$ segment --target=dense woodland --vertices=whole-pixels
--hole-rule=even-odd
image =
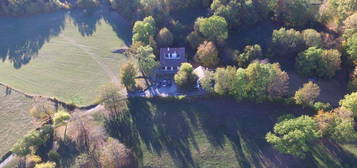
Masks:
[[[124,16],[133,23],[132,45],[124,52],[126,56],[136,58],[137,62],[128,63],[120,69],[121,84],[129,91],[136,91],[136,77],[140,75],[151,78],[159,65],[158,54],[160,48],[184,46],[188,54],[189,63],[183,63],[174,77],[174,81],[182,91],[191,92],[198,77],[193,73],[194,67],[201,65],[211,69],[200,82],[201,86],[210,97],[229,97],[238,101],[249,101],[258,103],[267,102],[279,102],[290,105],[300,106],[304,109],[314,111],[314,114],[295,116],[287,113],[279,118],[273,129],[267,133],[265,139],[279,152],[301,158],[311,157],[310,151],[316,141],[327,139],[340,144],[357,142],[356,124],[357,106],[357,0],[205,0],[67,0],[1,0],[0,5],[0,15],[20,16],[73,8],[85,8],[106,5]],[[48,148],[53,142],[60,143],[71,142],[80,154],[74,161],[77,167],[109,167],[118,168],[142,166],[142,153],[138,152],[138,146],[133,142],[138,135],[120,135],[121,139],[107,138],[94,123],[73,118],[66,110],[57,112],[44,102],[39,101],[30,112],[39,123],[47,123],[40,128],[21,139],[13,148],[12,152],[24,158],[23,162],[27,167],[44,168],[65,166],[58,151]],[[104,126],[109,135],[121,134],[109,129],[125,126],[126,133],[130,132],[132,120],[129,115],[128,102],[113,84],[103,87],[98,97],[98,102],[102,102],[106,109]],[[248,29],[268,19],[281,27],[273,31],[272,39],[267,49],[258,44],[247,45],[241,50],[228,47],[227,40],[232,32]],[[341,74],[348,84],[348,94],[335,106],[325,102],[315,101],[321,90],[314,79],[332,80]],[[185,25],[172,17],[172,13],[182,10],[194,10],[197,9],[207,9],[207,17],[198,17],[192,25]],[[283,70],[285,65],[291,68],[301,76],[311,79],[292,95],[288,95],[289,81],[289,74]],[[64,136],[54,132],[55,127],[65,127]],[[293,60],[293,63],[279,64],[285,60]],[[176,99],[185,99],[183,96]]]

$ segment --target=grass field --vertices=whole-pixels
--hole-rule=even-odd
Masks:
[[[170,100],[160,99],[147,99],[138,98],[131,99],[129,105],[132,121],[132,125],[128,127],[127,123],[111,122],[108,128],[110,135],[117,138],[129,146],[139,147],[138,151],[143,153],[144,166],[155,168],[188,167],[220,168],[233,167],[285,167],[348,167],[356,163],[357,158],[336,144],[324,142],[320,142],[314,149],[313,156],[307,159],[301,159],[279,153],[266,143],[264,138],[266,133],[271,130],[278,116],[288,113],[296,115],[300,115],[303,110],[298,107],[276,103],[265,103],[257,105],[253,103],[244,102],[238,103],[233,100],[221,99],[204,99],[189,101]]]
[[[0,82],[30,94],[32,94],[55,97],[69,103],[75,103],[79,105],[88,105],[94,102],[97,89],[102,85],[109,82],[114,82],[119,83],[118,78],[118,72],[121,63],[125,62],[127,58],[119,53],[112,52],[127,46],[130,27],[122,18],[107,11],[97,9],[92,11],[79,11],[63,12],[34,16],[27,18],[7,18],[2,20],[6,23],[5,29],[0,30],[1,41],[0,42],[0,57],[4,61],[0,63]]]
[[[0,144],[0,157],[2,156],[10,150],[12,146],[18,139],[22,137],[28,132],[34,128],[31,117],[28,112],[31,107],[32,99],[28,98],[21,94],[19,94],[13,91],[8,95],[6,95],[6,89],[0,85]]]

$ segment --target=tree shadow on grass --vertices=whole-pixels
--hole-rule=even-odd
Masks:
[[[194,132],[202,130],[211,147],[223,150],[230,144],[234,152],[238,167],[304,167],[308,166],[313,167],[317,167],[317,163],[311,158],[301,159],[288,155],[282,154],[272,148],[272,146],[265,141],[265,134],[272,129],[276,120],[280,115],[288,113],[297,115],[306,114],[311,114],[311,110],[289,105],[285,105],[278,103],[266,103],[258,104],[246,102],[237,103],[236,101],[228,99],[203,99],[190,101],[186,100],[155,98],[151,99],[139,98],[131,98],[129,102],[130,119],[119,121],[113,121],[115,127],[111,126],[106,127],[109,133],[115,131],[115,133],[109,134],[121,141],[134,142],[139,149],[142,142],[150,152],[157,153],[160,157],[165,151],[169,154],[177,167],[200,167],[194,158],[192,152],[196,151],[200,153],[200,148],[195,139]],[[335,156],[345,158],[344,163],[352,159],[339,154]],[[195,158],[199,156],[195,153]]]
[[[61,11],[59,12],[55,12],[50,14],[38,15],[27,17],[13,18],[15,17],[4,17],[0,19],[0,23],[1,27],[0,32],[0,59],[3,61],[10,61],[16,69],[22,68],[22,65],[29,63],[34,56],[37,56],[38,52],[42,47],[46,43],[52,38],[50,37],[57,36],[62,31],[64,27],[65,17],[65,12]]]

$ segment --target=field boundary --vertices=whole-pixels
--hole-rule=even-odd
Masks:
[[[36,98],[42,98],[46,100],[50,101],[54,103],[62,106],[66,109],[72,110],[76,109],[83,110],[88,110],[98,105],[100,103],[89,104],[91,105],[80,106],[72,103],[68,103],[60,100],[55,97],[45,96],[33,94],[30,94],[12,87],[1,82],[0,81],[0,86],[2,86],[16,92],[24,95],[25,97],[33,99]]]

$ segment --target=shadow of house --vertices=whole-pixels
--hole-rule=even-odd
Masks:
[[[33,57],[37,55],[42,46],[52,38],[50,37],[57,36],[62,31],[64,27],[65,17],[65,12],[55,12],[55,13],[25,17],[18,18],[10,17],[2,17],[0,20],[1,29],[0,32],[0,59],[3,61],[9,60],[16,69],[21,68],[21,66],[30,62]]]

